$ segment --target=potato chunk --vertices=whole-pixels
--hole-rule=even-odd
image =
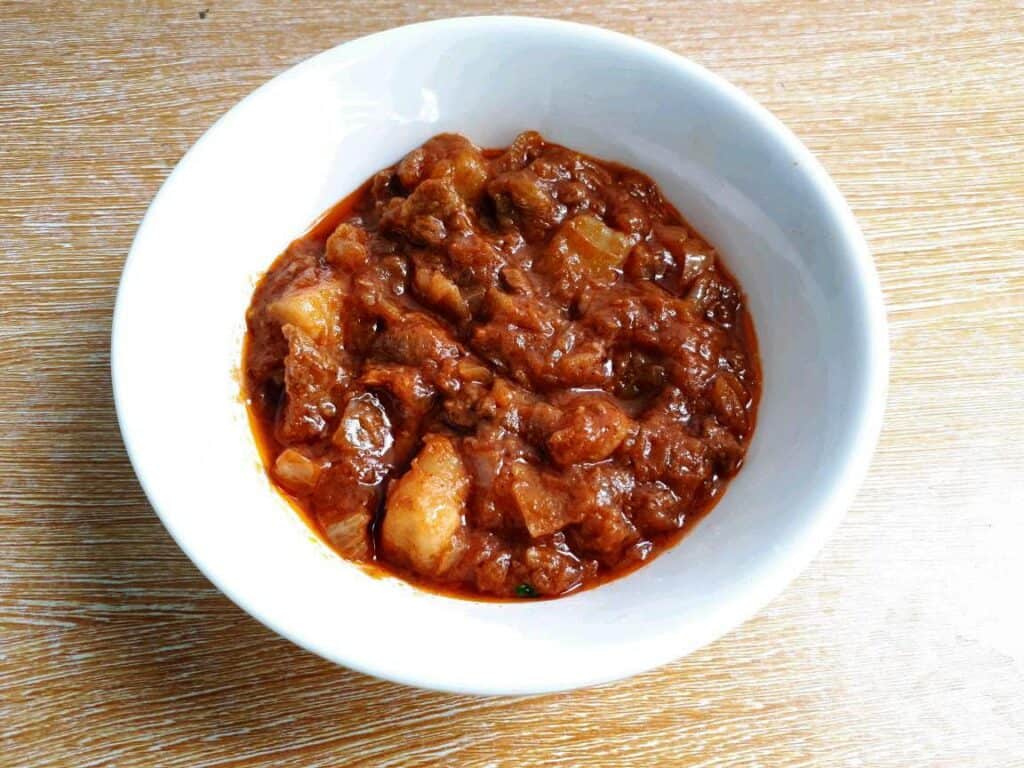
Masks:
[[[466,467],[450,438],[439,435],[428,435],[424,445],[407,472],[393,486],[387,500],[385,515],[381,531],[381,541],[385,555],[405,564],[423,575],[438,576],[453,566],[466,547],[466,526],[464,515],[470,488],[470,480]]]
[[[290,292],[271,303],[267,309],[269,316],[282,325],[293,325],[305,332],[312,339],[318,341],[329,337],[338,327],[342,299],[340,287],[332,282],[324,282],[316,285]]]
[[[574,272],[581,272],[591,279],[608,285],[616,279],[634,243],[630,237],[607,226],[601,219],[589,214],[584,214],[575,217],[563,225],[552,241],[548,261],[551,266],[560,263]]]

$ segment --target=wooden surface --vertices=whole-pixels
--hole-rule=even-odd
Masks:
[[[609,3],[361,2],[0,2],[0,740],[2,766],[652,766],[1023,766],[1024,750],[1024,8],[1020,3],[719,3],[623,0]],[[146,503],[122,450],[109,392],[108,339],[116,282],[135,229],[151,198],[180,156],[223,111],[266,79],[314,53],[352,37],[419,19],[499,10],[576,19],[632,33],[694,58],[745,88],[786,122],[818,154],[849,200],[875,253],[889,309],[894,362],[886,424],[869,478],[841,528],[808,571],[754,620],[685,660],[631,680],[591,690],[526,699],[478,699],[415,691],[339,669],[273,635],[221,596],[178,550]]]

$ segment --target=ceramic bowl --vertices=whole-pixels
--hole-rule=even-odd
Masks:
[[[621,678],[678,659],[741,623],[771,599],[808,563],[851,502],[879,434],[887,370],[887,337],[880,289],[870,254],[847,205],[821,166],[785,127],[738,89],[685,58],[627,36],[581,25],[525,18],[456,18],[399,28],[349,42],[305,61],[258,89],[223,116],[186,154],[156,197],[140,227],[122,276],[113,326],[112,369],[117,410],[127,450],[145,492],[175,540],[207,577],[253,617],[303,647],[347,667],[411,685],[456,692],[523,694],[571,688]],[[757,427],[745,465],[715,509],[674,548],[625,578],[559,600],[515,603],[475,602],[430,594],[394,578],[373,577],[328,550],[273,488],[262,470],[240,393],[238,374],[245,313],[255,282],[276,256],[334,202],[435,133],[457,130],[484,147],[502,147],[524,128],[594,156],[627,164],[653,177],[691,224],[717,247],[745,290],[759,338],[764,382]]]

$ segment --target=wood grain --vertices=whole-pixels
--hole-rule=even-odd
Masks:
[[[376,2],[4,2],[0,2],[0,359],[0,766],[650,766],[1023,766],[1024,762],[1024,95],[1024,8],[1019,2],[729,3],[622,0],[602,3]],[[108,340],[116,282],[134,231],[155,191],[189,145],[233,102],[285,67],[345,39],[419,19],[497,11],[562,17],[617,28],[688,55],[744,87],[785,121],[822,159],[853,206],[877,259],[890,314],[893,363],[887,422],[869,478],[840,530],[808,571],[755,620],[680,662],[628,681],[584,691],[525,699],[479,699],[415,691],[339,669],[281,640],[234,607],[203,579],[165,533],[138,488],[121,446],[109,393]]]

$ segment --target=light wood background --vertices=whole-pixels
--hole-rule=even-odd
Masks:
[[[622,0],[615,2],[360,1],[0,2],[0,727],[0,766],[811,766],[1024,766],[1024,7],[1019,3],[729,3]],[[152,196],[181,155],[223,111],[269,77],[320,50],[358,35],[425,18],[495,11],[557,16],[617,28],[688,55],[742,86],[784,120],[820,157],[852,204],[877,259],[890,315],[893,361],[887,421],[869,478],[844,523],[810,569],[755,619],[687,659],[634,679],[591,690],[526,699],[480,699],[416,691],[339,669],[273,635],[220,595],[178,550],[146,503],[124,455],[110,398],[108,340],[116,282],[135,230]]]

